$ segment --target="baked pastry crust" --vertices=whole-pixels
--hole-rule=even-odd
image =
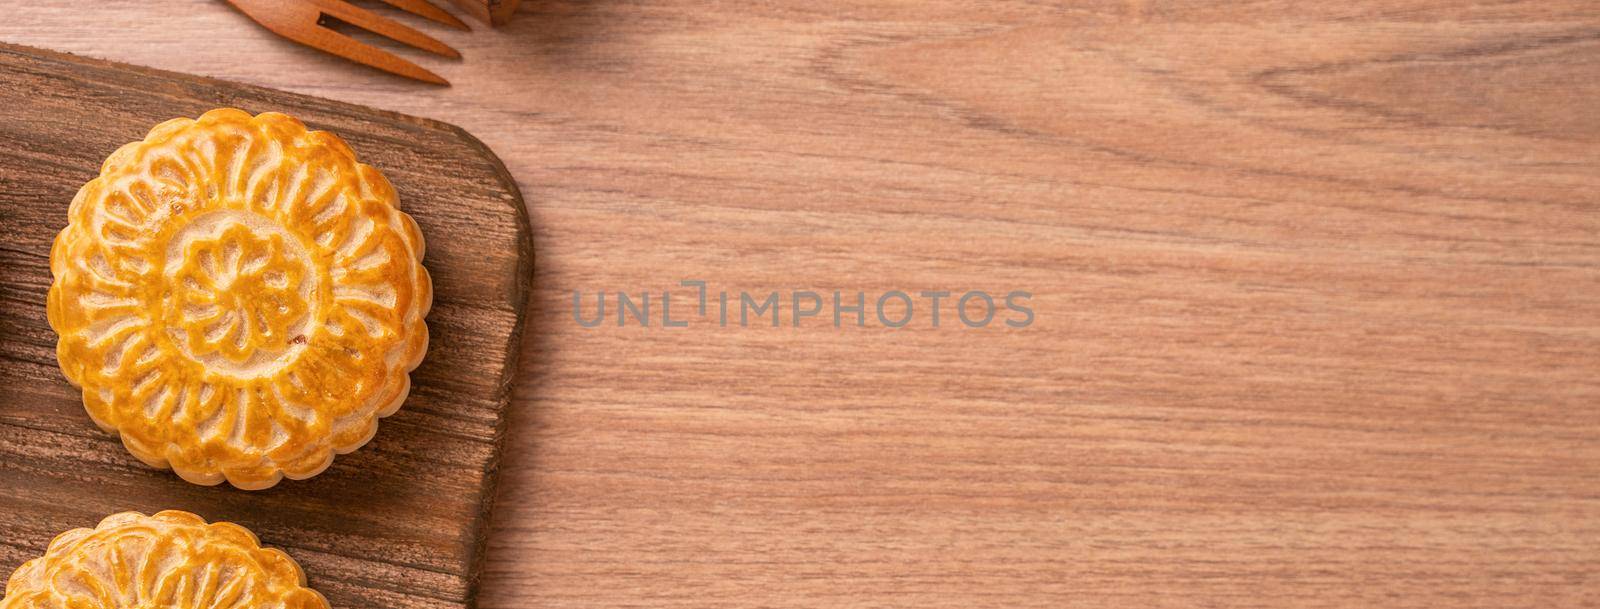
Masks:
[[[211,609],[215,608],[326,609],[330,606],[320,593],[305,587],[306,579],[300,567],[281,550],[260,547],[256,536],[241,526],[224,522],[209,524],[196,515],[179,511],[163,511],[149,517],[134,511],[108,516],[94,529],[73,529],[54,538],[44,556],[23,564],[8,580],[0,609]]]
[[[428,334],[424,319],[432,300],[431,280],[421,264],[425,243],[414,221],[399,209],[396,191],[376,169],[358,162],[352,150],[334,134],[310,130],[288,115],[222,109],[157,125],[144,140],[123,146],[106,160],[99,176],[82,187],[69,208],[69,223],[52,245],[49,323],[59,335],[57,357],[66,379],[81,388],[87,413],[104,430],[118,434],[131,454],[154,468],[170,468],[190,483],[213,485],[225,480],[242,489],[264,489],[284,478],[305,479],[326,470],[335,455],[354,451],[374,437],[378,419],[396,412],[410,390],[409,374],[427,351]]]

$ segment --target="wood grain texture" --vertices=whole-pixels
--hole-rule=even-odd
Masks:
[[[484,535],[531,274],[531,241],[519,194],[497,159],[470,136],[446,124],[291,94],[0,45],[0,221],[6,233],[0,253],[0,418],[0,564],[6,572],[41,554],[53,536],[117,512],[180,509],[246,526],[270,545],[285,548],[310,574],[311,584],[338,607],[460,609],[470,606],[483,552]],[[67,207],[80,186],[96,176],[105,157],[168,118],[189,117],[223,106],[290,113],[314,128],[339,133],[364,162],[384,171],[429,242],[424,263],[435,276],[429,353],[412,375],[410,395],[399,413],[383,420],[375,440],[309,481],[286,481],[265,492],[195,486],[136,461],[114,436],[100,432],[84,411],[79,390],[67,384],[56,363],[55,340],[42,305],[51,282],[49,259],[52,241],[67,221]]]
[[[257,83],[445,119],[476,133],[504,159],[526,195],[540,250],[531,320],[484,580],[485,607],[1578,607],[1600,604],[1600,172],[1600,5],[1582,0],[883,2],[528,1],[508,27],[462,34],[430,29],[466,56],[460,64],[426,61],[455,84],[439,92],[367,72],[277,41],[208,1],[38,1],[13,9],[0,38]],[[581,328],[571,320],[571,291],[669,289],[686,278],[733,290],[1031,289],[1038,320],[1028,329]]]

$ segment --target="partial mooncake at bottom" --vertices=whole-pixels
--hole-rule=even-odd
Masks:
[[[260,547],[256,536],[243,527],[227,522],[208,524],[197,515],[179,511],[164,511],[149,517],[134,511],[108,516],[95,529],[77,528],[55,537],[44,556],[27,562],[9,578],[0,609],[329,609],[323,595],[306,587],[305,577],[299,566],[281,550]]]

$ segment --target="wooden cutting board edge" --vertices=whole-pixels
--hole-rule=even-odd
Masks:
[[[466,604],[469,609],[477,607],[477,593],[483,569],[483,556],[487,546],[489,524],[498,487],[498,469],[503,452],[511,395],[520,365],[523,337],[533,293],[531,288],[535,256],[530,219],[519,187],[497,155],[480,140],[464,129],[446,122],[322,97],[288,92],[267,87],[116,62],[0,41],[0,52],[14,53],[119,71],[141,73],[168,79],[189,81],[199,85],[219,84],[235,89],[244,89],[329,102],[358,108],[401,121],[453,133],[487,160],[507,195],[519,228],[517,241],[518,257],[517,279],[511,301],[523,303],[523,314],[517,316],[508,345],[504,375],[498,380],[495,400],[500,406],[501,415],[495,423],[493,455],[486,468],[484,484],[479,497],[479,516],[472,526],[472,549],[468,563]]]
[[[500,415],[495,424],[493,455],[486,467],[484,484],[479,497],[479,514],[472,526],[472,549],[468,562],[466,607],[470,609],[478,608],[478,593],[500,477],[498,471],[504,452],[506,434],[510,417],[511,398],[520,368],[524,333],[534,297],[532,286],[535,256],[531,224],[523,196],[516,182],[497,155],[479,139],[461,127],[445,122],[373,108],[377,112],[398,118],[441,127],[455,134],[489,161],[494,172],[511,198],[508,202],[513,209],[518,229],[517,241],[518,263],[512,301],[522,303],[522,313],[516,317],[508,345],[504,373],[498,381],[494,399],[499,405]]]

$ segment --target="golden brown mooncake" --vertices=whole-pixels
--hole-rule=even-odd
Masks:
[[[44,556],[23,564],[8,580],[0,609],[328,609],[328,603],[320,593],[305,587],[306,579],[298,564],[280,550],[260,547],[257,538],[245,528],[226,522],[208,524],[196,515],[179,511],[163,511],[149,517],[132,511],[106,517],[95,529],[73,529],[54,538]]]
[[[52,249],[48,317],[59,337],[57,355],[65,377],[81,389],[86,410],[97,425],[119,435],[130,453],[154,468],[170,468],[189,482],[211,486],[225,479],[241,489],[264,489],[286,477],[303,480],[325,470],[335,455],[354,451],[374,437],[378,419],[394,413],[410,392],[409,374],[427,350],[432,284],[421,263],[425,244],[414,220],[400,209],[395,190],[378,170],[360,163],[342,139],[282,114],[219,109],[195,119],[175,119],[156,126],[144,140],[123,146],[106,160],[98,177],[81,187]]]

